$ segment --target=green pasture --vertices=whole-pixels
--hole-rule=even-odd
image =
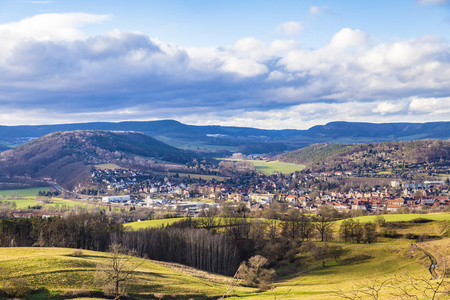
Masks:
[[[53,197],[47,200],[45,196],[41,198],[46,200],[38,200],[38,191],[50,191],[49,187],[43,187],[41,188],[20,189],[16,190],[0,190],[0,201],[4,202],[8,201],[10,204],[14,202],[17,209],[26,209],[29,207],[38,206],[42,206],[45,208],[54,208],[58,205],[60,207],[64,205],[70,210],[73,206],[86,207],[90,205],[90,204],[80,202],[61,198],[57,197]]]
[[[148,220],[136,222],[132,222],[124,224],[124,226],[134,230],[136,230],[148,228],[159,228],[163,226],[170,225],[176,222],[186,219],[187,218],[165,218],[167,219],[162,219]]]
[[[95,168],[98,169],[102,170],[111,169],[124,169],[116,164],[108,163],[110,164],[99,164],[95,165]]]
[[[304,165],[299,165],[277,161],[267,161],[251,160],[248,162],[251,162],[255,167],[257,171],[268,175],[272,174],[276,172],[282,173],[285,174],[289,174],[294,172],[303,170],[306,166]]]
[[[257,172],[267,174],[265,175],[270,175],[276,172],[286,174],[288,174],[305,169],[307,167],[304,165],[299,165],[290,163],[286,163],[278,161],[255,160],[245,160],[248,162],[252,163],[255,167]],[[229,158],[231,159],[224,159],[222,160],[234,161],[238,161],[240,160],[233,159]]]
[[[338,290],[349,295],[351,291],[368,285],[386,281],[390,282],[380,292],[378,299],[393,299],[392,293],[399,292],[398,284],[406,284],[402,281],[396,283],[395,278],[401,278],[404,274],[421,282],[429,282],[429,259],[421,252],[410,247],[410,241],[399,240],[394,242],[383,242],[375,244],[332,244],[344,246],[346,253],[337,260],[328,259],[323,267],[321,262],[313,259],[306,253],[297,253],[295,261],[288,262],[277,270],[278,274],[274,289],[264,292],[259,292],[255,289],[238,286],[231,295],[231,299],[262,300],[278,299],[287,292],[283,299],[343,299],[338,294]],[[0,248],[0,278],[4,283],[7,278],[20,277],[26,280],[33,286],[41,288],[40,294],[28,299],[66,299],[58,295],[69,295],[71,299],[77,292],[100,291],[102,287],[95,281],[97,265],[110,263],[109,253],[82,250],[82,257],[75,257],[71,255],[75,249],[51,248]],[[168,299],[219,299],[226,290],[232,278],[207,273],[179,265],[135,258],[131,262],[139,264],[128,290],[132,299],[155,299],[155,293]],[[450,247],[450,238],[436,241],[420,243],[420,247],[433,254],[439,260],[437,272],[442,275],[442,254]],[[447,278],[443,286],[448,286],[449,282]],[[94,299],[104,299],[98,296]]]
[[[380,215],[388,222],[410,221],[419,218],[423,218],[432,220],[437,221],[446,221],[450,220],[450,213],[438,213],[434,214],[386,214]],[[352,218],[353,220],[361,222],[375,222],[377,218],[377,215],[372,215],[368,216],[363,216]],[[344,220],[340,220],[335,223],[339,224]]]
[[[53,248],[0,248],[0,260],[2,271],[0,275],[1,281],[13,277],[20,277],[29,282],[32,286],[42,288],[39,293],[28,299],[63,299],[74,298],[73,294],[89,291],[101,291],[104,285],[99,284],[96,279],[100,265],[107,266],[112,264],[109,253],[82,250],[82,257],[77,257],[70,255],[77,249]],[[174,265],[136,258],[131,258],[131,265],[138,266],[128,289],[129,295],[133,295],[133,299],[155,299],[153,294],[159,294],[166,298],[176,294],[178,299],[188,299],[193,297],[197,299],[205,299],[211,297],[217,297],[225,291],[228,283],[228,278]],[[251,289],[239,287],[239,291],[246,291]],[[107,299],[97,297],[94,299]]]
[[[39,191],[44,191],[46,192],[51,190],[47,187],[42,187],[38,188],[19,189],[5,190],[0,190],[0,197],[4,198],[5,199],[10,199],[13,193],[19,197],[37,197]]]

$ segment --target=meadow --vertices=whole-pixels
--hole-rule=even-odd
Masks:
[[[294,172],[303,170],[306,166],[304,165],[299,165],[277,161],[253,160],[248,161],[251,162],[255,167],[258,172],[266,174],[266,175],[270,175],[276,172],[285,174],[289,174]]]
[[[265,174],[270,175],[276,172],[280,173],[287,174],[302,170],[307,167],[304,165],[299,165],[290,163],[286,163],[278,161],[256,160],[246,160],[246,162],[250,162],[254,165],[257,172]],[[227,158],[222,160],[233,161],[238,161],[240,160]]]
[[[40,188],[21,189],[15,190],[0,190],[0,201],[7,201],[10,203],[14,202],[17,209],[27,209],[28,207],[41,206],[45,208],[49,208],[54,209],[58,207],[65,206],[70,210],[73,206],[84,207],[91,205],[91,204],[84,203],[72,200],[69,200],[57,197],[53,197],[49,199],[44,202],[38,199],[38,195],[39,191],[50,191],[49,187],[44,187]]]
[[[381,215],[385,221],[390,222],[400,222],[411,221],[418,218],[423,218],[431,220],[440,221],[446,221],[450,220],[450,213],[432,213],[428,214],[385,214]],[[361,222],[375,222],[378,216],[379,215],[370,215],[366,216],[363,216],[352,218],[353,220]],[[337,222],[339,224],[343,221],[341,220]]]
[[[251,300],[262,299],[278,299],[286,293],[283,299],[343,299],[342,295],[349,295],[356,290],[363,291],[370,291],[369,286],[381,287],[378,299],[395,299],[395,293],[399,292],[402,276],[428,281],[429,277],[429,260],[422,252],[410,247],[409,240],[398,240],[371,244],[341,244],[347,252],[337,260],[329,259],[324,268],[320,262],[311,259],[307,254],[298,254],[294,262],[287,263],[277,270],[278,275],[274,288],[262,293],[256,289],[239,286],[230,294],[230,298]],[[2,271],[0,277],[4,284],[10,277],[19,277],[24,279],[32,286],[38,288],[28,299],[72,299],[78,295],[84,299],[106,299],[101,293],[103,287],[95,279],[100,265],[111,264],[110,253],[82,250],[82,256],[73,256],[75,249],[55,248],[0,248],[0,259]],[[228,277],[215,275],[180,265],[136,258],[132,258],[131,263],[137,266],[134,278],[129,282],[128,295],[133,299],[218,299],[223,295],[232,279]],[[419,246],[436,256],[438,262],[443,261],[441,255],[450,247],[449,239],[419,243]],[[442,265],[438,264],[438,273],[443,273]]]
[[[144,221],[132,222],[125,224],[124,223],[124,227],[129,228],[133,230],[136,230],[148,228],[161,228],[159,227],[170,225],[176,222],[187,219],[185,218],[168,218],[164,219],[146,220]]]

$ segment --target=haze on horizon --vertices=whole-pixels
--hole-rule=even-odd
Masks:
[[[40,1],[2,0],[0,6],[0,125],[14,125],[170,119],[193,125],[244,126],[271,129],[305,129],[332,121],[385,122],[415,122],[450,121],[450,0],[350,1],[233,1],[166,0],[144,1],[78,1],[58,0]]]

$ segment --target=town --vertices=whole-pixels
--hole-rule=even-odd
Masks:
[[[289,174],[276,173],[267,175],[257,173],[217,178],[210,176],[208,180],[184,174],[163,174],[157,175],[153,173],[128,169],[98,169],[92,172],[91,183],[99,188],[90,190],[83,189],[78,191],[81,198],[108,204],[135,207],[146,207],[180,216],[197,216],[206,208],[213,206],[218,207],[226,203],[228,208],[243,209],[254,214],[268,207],[278,207],[283,213],[291,208],[314,214],[320,206],[327,206],[350,215],[374,214],[394,212],[396,213],[446,211],[450,208],[449,187],[449,179],[443,180],[428,180],[418,181],[414,178],[405,180],[402,175],[389,174],[379,175],[375,174],[360,176],[351,171],[317,172],[300,171]],[[450,167],[440,168],[439,173],[450,174]],[[410,169],[407,173],[414,173]]]

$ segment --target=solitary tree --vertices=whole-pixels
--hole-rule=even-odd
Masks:
[[[112,294],[118,299],[120,295],[124,293],[126,284],[131,280],[136,270],[143,262],[137,262],[133,256],[126,254],[133,254],[131,253],[127,253],[126,249],[120,244],[115,243],[110,246],[109,250],[111,254],[109,262],[103,264],[98,267],[99,274],[97,274],[96,278],[99,282],[98,283],[106,287],[105,292]]]

